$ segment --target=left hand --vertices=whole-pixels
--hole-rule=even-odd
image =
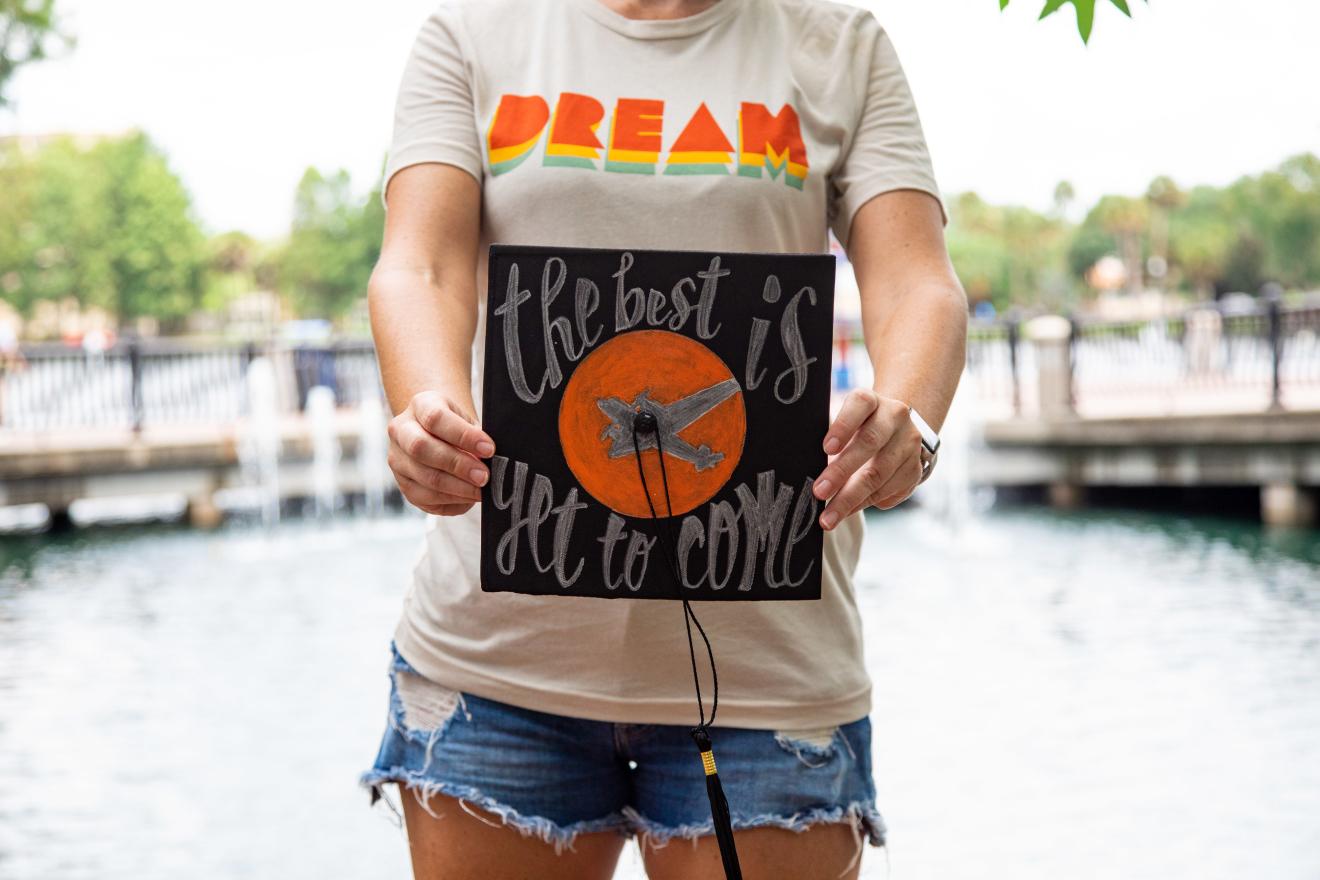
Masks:
[[[854,389],[848,393],[823,442],[824,451],[830,456],[829,463],[814,482],[813,492],[820,500],[831,499],[820,517],[821,527],[828,531],[852,513],[872,505],[885,509],[892,508],[910,496],[922,477],[920,432],[910,419],[908,404],[898,399],[885,397],[870,389]]]

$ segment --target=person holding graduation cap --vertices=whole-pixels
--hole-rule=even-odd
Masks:
[[[382,377],[391,408],[389,462],[404,497],[429,515],[391,647],[389,720],[374,764],[361,778],[374,800],[397,783],[417,878],[611,878],[625,840],[636,834],[650,878],[856,878],[864,845],[886,842],[871,769],[871,691],[854,588],[866,509],[898,506],[928,476],[965,357],[966,299],[945,251],[946,216],[912,95],[888,34],[871,13],[828,0],[442,0],[418,32],[400,82],[382,196],[387,208],[383,249],[370,281],[369,300]],[[695,760],[691,677],[673,603],[482,591],[478,568],[481,492],[492,480],[498,445],[479,418],[490,244],[797,254],[826,252],[832,230],[855,268],[873,386],[848,392],[819,442],[827,462],[812,484],[824,537],[819,601],[699,603],[701,633],[718,647],[718,719],[702,713],[699,731],[713,741],[727,810],[722,818],[707,779],[715,774],[708,744]]]

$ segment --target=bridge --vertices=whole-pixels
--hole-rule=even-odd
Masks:
[[[245,420],[221,424],[160,426],[135,431],[109,428],[81,432],[63,431],[32,436],[0,431],[0,506],[43,504],[56,521],[65,519],[75,502],[156,495],[183,497],[189,522],[202,528],[217,525],[224,516],[222,499],[229,497],[253,509],[285,500],[315,498],[320,488],[317,460],[317,430],[311,419],[299,414],[287,414],[275,426],[278,479],[268,486],[253,472],[259,468],[255,453],[245,453],[244,446],[253,443],[252,426]],[[333,468],[333,491],[342,495],[364,494],[376,478],[359,457],[365,427],[357,413],[344,408],[333,415],[329,467]]]

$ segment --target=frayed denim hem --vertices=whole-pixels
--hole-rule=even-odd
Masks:
[[[733,817],[731,823],[734,831],[762,827],[774,827],[801,833],[816,825],[847,822],[853,830],[857,845],[857,852],[849,866],[848,871],[860,860],[863,849],[863,835],[872,846],[885,847],[886,826],[878,810],[870,802],[855,802],[846,806],[816,809],[786,815],[766,814]],[[675,839],[695,840],[699,837],[713,834],[713,821],[677,826],[666,826],[648,819],[631,807],[624,807],[623,812],[638,835],[640,846],[658,849]]]
[[[848,822],[864,830],[872,846],[885,846],[886,827],[879,811],[869,803],[857,802],[844,807],[822,808],[787,815],[765,814],[746,816],[734,815],[730,824],[734,830],[762,827],[775,827],[801,833],[813,825]],[[666,826],[648,819],[631,807],[625,807],[623,812],[635,829],[644,832],[656,846],[661,846],[675,838],[694,839],[700,836],[713,834],[713,821],[677,826]]]
[[[620,813],[590,820],[585,820],[562,826],[544,817],[523,815],[514,809],[485,795],[476,788],[437,781],[401,767],[396,767],[386,771],[374,770],[362,775],[358,783],[371,792],[372,803],[384,797],[379,787],[387,782],[395,782],[412,792],[423,809],[433,817],[440,818],[429,806],[430,798],[437,794],[447,795],[456,799],[464,810],[476,818],[493,826],[497,825],[468,807],[468,803],[498,817],[502,823],[517,830],[524,836],[534,837],[554,846],[557,855],[566,848],[572,851],[575,838],[580,834],[614,830],[626,837],[633,833],[627,818]]]

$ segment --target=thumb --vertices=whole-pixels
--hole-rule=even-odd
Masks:
[[[451,411],[457,415],[469,424],[476,427],[480,427],[480,423],[476,413],[474,404],[469,401],[463,401],[450,398],[448,401]]]

